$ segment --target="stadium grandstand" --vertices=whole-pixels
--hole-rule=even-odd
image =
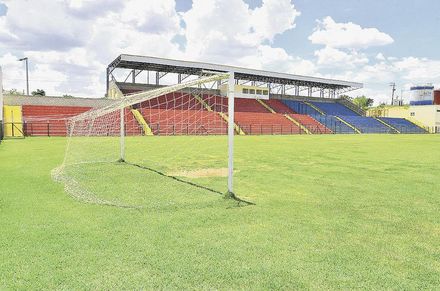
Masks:
[[[109,105],[126,96],[196,79],[210,73],[234,72],[235,82],[234,127],[238,135],[312,134],[413,133],[427,133],[422,126],[404,118],[382,118],[366,116],[366,112],[353,103],[350,98],[344,97],[346,93],[364,87],[361,83],[327,79],[221,65],[124,54],[119,56],[108,65],[106,73],[106,90],[104,98],[47,97],[35,96],[4,96],[4,133],[6,137],[41,136],[65,136],[68,132],[68,121],[73,117],[89,110]],[[193,90],[184,89],[180,91],[162,95],[141,103],[132,105],[125,120],[127,135],[142,135],[227,134],[228,112],[227,94],[224,80],[218,80],[209,85],[203,84]]]

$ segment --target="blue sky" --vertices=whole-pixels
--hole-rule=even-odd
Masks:
[[[255,68],[363,82],[366,88],[352,93],[353,97],[364,93],[379,102],[388,100],[390,82],[396,82],[399,89],[408,89],[410,85],[430,83],[440,86],[440,1],[428,0],[389,0],[385,1],[369,0],[334,0],[330,1],[304,0],[150,0],[146,6],[144,0],[32,0],[0,0],[0,62],[5,72],[5,88],[23,89],[23,65],[15,61],[18,57],[28,56],[31,64],[31,89],[43,88],[51,94],[70,94],[82,96],[103,96],[106,65],[120,53],[126,53],[231,64]]]
[[[315,0],[294,0],[295,7],[302,13],[296,22],[296,28],[276,37],[274,42],[275,46],[284,47],[289,53],[305,57],[313,55],[313,51],[317,47],[306,40],[316,25],[316,20],[330,15],[339,22],[353,22],[365,27],[376,27],[392,36],[395,42],[380,51],[384,53],[391,54],[396,57],[403,57],[411,53],[412,56],[431,58],[438,58],[440,54],[440,0],[389,0],[385,1],[365,0],[333,0],[329,1]],[[178,0],[175,7],[179,11],[186,11],[190,9],[192,4],[192,0]],[[252,8],[258,7],[263,2],[259,0],[246,0],[245,2]],[[371,54],[378,54],[376,49],[366,50]]]

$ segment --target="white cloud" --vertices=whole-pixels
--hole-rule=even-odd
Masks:
[[[50,65],[44,63],[40,63],[33,66],[30,75],[30,79],[31,91],[32,91],[38,88],[44,88],[47,93],[60,92],[59,87],[63,82],[67,80],[67,75],[62,72],[63,71],[53,69]],[[18,57],[8,53],[0,57],[0,64],[2,64],[4,83],[5,89],[19,88],[20,93],[24,90],[26,82],[24,62],[17,62]]]
[[[395,60],[394,65],[400,72],[405,72],[402,76],[403,79],[414,81],[415,79],[419,83],[435,83],[440,82],[440,62],[438,59],[437,61],[431,60],[424,58],[406,57],[396,61]]]
[[[373,46],[389,44],[393,41],[390,36],[374,28],[365,28],[353,23],[337,23],[328,17],[323,20],[309,38],[312,42],[324,45],[315,51],[314,58],[306,59],[291,55],[283,48],[273,46],[275,37],[295,27],[295,20],[300,14],[289,0],[264,0],[260,6],[252,9],[242,0],[193,0],[192,8],[183,14],[176,13],[175,0],[152,0],[147,2],[139,0],[41,0],[37,1],[7,0],[7,16],[0,16],[0,53],[0,62],[5,76],[4,85],[7,89],[16,88],[21,91],[25,86],[23,63],[17,62],[18,57],[28,56],[30,61],[31,90],[41,88],[51,95],[68,93],[72,95],[102,97],[105,89],[105,68],[115,57],[122,53],[146,55],[220,63],[297,74],[364,82],[366,89],[353,92],[354,96],[363,93],[384,101],[389,91],[388,83],[394,81],[403,85],[430,82],[438,85],[440,79],[440,61],[413,57],[398,58],[377,53],[367,55],[362,49]]]
[[[61,50],[66,50],[70,48],[84,45],[89,36],[89,30],[83,29],[89,26],[87,21],[75,18],[66,12],[66,6],[63,1],[55,0],[25,1],[8,0],[4,2],[8,6],[7,15],[2,17],[5,20],[0,23],[0,37],[3,41],[4,45],[11,49],[30,50],[46,50],[49,45],[52,49]]]
[[[272,48],[269,44],[277,34],[281,34],[295,26],[295,18],[300,14],[289,0],[264,0],[261,6],[251,10],[243,0],[194,0],[192,8],[180,16],[176,11],[174,0],[149,1],[148,5],[142,0],[119,1],[113,0],[43,0],[39,1],[7,0],[8,12],[5,17],[0,17],[0,39],[6,40],[0,44],[0,48],[13,53],[15,58],[25,55],[29,57],[31,65],[31,81],[36,75],[41,76],[36,70],[47,72],[46,82],[59,81],[58,86],[50,86],[51,94],[61,94],[68,91],[72,94],[102,96],[105,84],[105,67],[118,55],[123,53],[216,62],[300,73],[315,71],[312,62],[289,56],[283,48]],[[179,44],[174,41],[177,36],[187,41]],[[47,17],[38,8],[45,5]],[[17,70],[4,64],[5,69]],[[37,86],[37,82],[31,82],[31,87]],[[62,75],[55,75],[56,70]],[[20,85],[12,82],[11,86]]]
[[[277,35],[295,27],[295,19],[301,14],[294,7],[290,0],[263,0],[263,3],[261,7],[257,7],[254,11],[251,11],[251,21],[254,33],[258,35],[262,39],[272,40]]]
[[[339,74],[328,74],[324,77],[332,78],[355,81],[364,83],[364,89],[351,92],[351,96],[355,96],[365,94],[369,97],[375,99],[375,104],[382,102],[391,102],[389,83],[395,82],[397,86],[397,95],[401,94],[400,89],[408,90],[410,86],[430,83],[439,89],[440,85],[440,60],[435,60],[423,58],[408,57],[400,58],[393,57],[385,59],[373,64],[364,65],[351,70],[347,70]],[[404,99],[408,101],[408,93],[404,91]]]
[[[314,44],[320,44],[335,48],[342,48],[363,49],[374,46],[381,46],[393,43],[393,38],[389,35],[383,32],[381,32],[376,28],[363,28],[359,25],[351,22],[345,23],[336,23],[329,15],[322,20],[318,22],[318,25],[313,33],[309,36],[309,40]]]
[[[173,0],[150,1],[147,3],[143,0],[132,0],[126,2],[124,7],[120,14],[121,20],[125,23],[131,24],[131,27],[135,27],[140,31],[152,34],[159,34],[174,35],[180,32],[180,19],[175,9],[175,1]]]
[[[29,57],[30,65],[31,90],[38,88],[43,88],[51,95],[68,93],[76,95],[91,95],[95,97],[102,97],[105,89],[105,66],[118,55],[122,53],[178,57],[182,55],[177,46],[172,40],[176,34],[181,33],[179,23],[180,19],[175,9],[175,4],[173,0],[161,1],[154,1],[148,4],[136,2],[138,9],[127,1],[120,7],[114,11],[110,9],[121,5],[112,0],[107,1],[99,0],[95,2],[90,0],[52,1],[42,0],[47,6],[47,11],[54,12],[56,16],[45,17],[40,14],[36,15],[33,11],[42,11],[37,9],[37,1],[7,1],[8,11],[6,16],[0,18],[0,39],[8,38],[0,44],[2,50],[11,51],[8,55],[8,60],[12,58],[17,64],[16,59],[25,55]],[[23,79],[23,69],[3,60],[0,64],[4,67],[4,71]],[[15,82],[12,77],[5,81],[4,85],[10,88],[23,88],[24,81]],[[160,23],[155,20],[162,14],[163,16]],[[29,9],[29,5],[36,7]],[[106,8],[96,9],[102,6]]]
[[[123,2],[119,0],[66,0],[66,13],[73,15],[78,18],[91,19],[89,18],[105,15],[108,11],[119,10],[123,8]]]
[[[243,58],[248,58],[257,55],[259,48],[266,41],[272,41],[275,36],[293,28],[295,19],[300,14],[289,0],[264,0],[261,7],[250,9],[248,5],[242,0],[194,0],[192,7],[189,11],[183,14],[183,19],[186,25],[185,34],[187,42],[186,53],[190,57],[207,61],[226,62],[236,62]]]
[[[345,68],[350,68],[361,65],[367,64],[369,61],[367,57],[363,54],[359,53],[354,50],[348,53],[341,50],[326,46],[324,49],[316,50],[314,54],[318,59],[316,64],[321,65],[334,67],[335,66]]]
[[[379,53],[376,55],[376,59],[380,61],[385,61],[386,58],[385,57],[382,53]]]
[[[284,72],[301,75],[312,75],[317,74],[315,65],[313,62],[299,58],[294,57],[289,55],[284,49],[280,48],[274,48],[267,45],[262,45],[258,47],[258,48],[255,54],[254,54],[241,58],[239,63],[236,65],[258,69],[262,69],[271,71]]]

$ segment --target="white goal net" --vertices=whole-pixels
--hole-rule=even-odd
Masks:
[[[228,97],[220,95],[215,86],[222,83],[234,84],[234,73],[224,74],[209,74],[187,82],[124,96],[110,105],[89,111],[71,118],[69,125],[68,143],[63,164],[53,171],[53,177],[64,184],[67,192],[76,199],[86,202],[125,207],[144,207],[157,208],[181,205],[193,206],[201,204],[208,205],[218,198],[218,194],[232,194],[233,154],[233,138],[235,130],[233,120],[233,90],[229,90]]]

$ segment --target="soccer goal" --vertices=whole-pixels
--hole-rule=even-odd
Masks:
[[[222,194],[238,199],[234,193],[234,134],[240,132],[238,127],[234,122],[234,73],[207,73],[187,82],[123,96],[107,106],[91,110],[70,119],[68,131],[68,139],[63,164],[53,171],[53,178],[64,183],[66,191],[74,197],[83,201],[101,204],[124,206],[141,205],[148,199],[158,195],[170,195],[171,204],[173,199],[171,192],[183,199],[199,195]],[[215,88],[228,83],[228,96],[221,96]]]

